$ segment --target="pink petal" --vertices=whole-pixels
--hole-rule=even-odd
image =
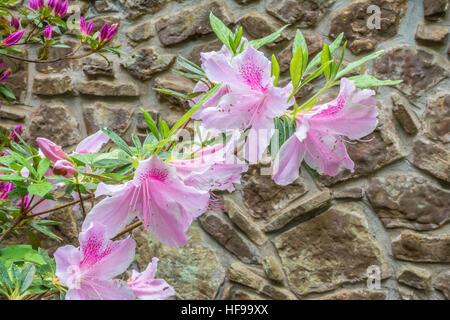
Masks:
[[[275,182],[279,185],[288,185],[294,182],[299,176],[299,168],[302,161],[305,153],[305,149],[302,142],[300,142],[297,136],[293,135],[282,145],[278,154],[275,161],[274,168],[274,172],[272,177]]]
[[[73,266],[78,267],[82,259],[82,254],[78,249],[71,245],[68,245],[58,248],[54,254],[56,265],[56,269],[55,273],[58,278],[64,285],[68,286],[73,283],[74,272],[76,271]]]
[[[102,131],[100,130],[94,134],[89,136],[80,142],[77,147],[75,151],[75,153],[95,153],[99,152],[103,145],[109,141],[109,137]]]
[[[135,296],[131,289],[124,281],[118,280],[103,280],[96,279],[95,281],[83,282],[81,289],[72,289],[67,292],[66,296],[66,300],[135,300]]]

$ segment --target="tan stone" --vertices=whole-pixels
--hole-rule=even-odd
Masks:
[[[380,290],[373,291],[364,289],[357,290],[342,290],[336,293],[331,294],[321,297],[320,300],[386,300],[387,296],[385,292]]]
[[[392,249],[395,258],[402,260],[418,262],[450,262],[450,235],[446,234],[440,235],[429,235],[408,231],[404,231],[399,236],[392,240]]]

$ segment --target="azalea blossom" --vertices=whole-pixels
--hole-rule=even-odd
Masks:
[[[10,139],[17,143],[21,140],[18,137],[19,134],[21,136],[23,132],[22,128],[22,124],[20,124],[14,128],[11,132],[9,136]]]
[[[362,90],[355,87],[354,82],[342,77],[339,95],[335,100],[315,107],[306,113],[299,113],[296,117],[296,132],[281,147],[276,160],[273,178],[276,183],[280,185],[290,184],[298,178],[300,164],[303,160],[320,174],[335,176],[342,165],[353,172],[354,164],[348,154],[341,136],[345,136],[352,140],[360,139],[374,131],[378,123],[376,106],[376,101],[372,96],[376,93],[372,90]]]
[[[2,45],[5,46],[9,46],[13,45],[19,41],[23,35],[24,31],[25,30],[20,30],[10,34],[8,37],[3,40]]]
[[[92,21],[90,22],[86,25],[86,22],[84,17],[81,17],[80,20],[80,31],[82,35],[84,37],[92,33],[94,25]]]
[[[234,183],[240,183],[241,173],[248,171],[248,165],[242,162],[233,154],[239,137],[239,133],[234,131],[228,144],[217,144],[206,147],[197,152],[193,159],[181,160],[171,160],[169,164],[175,167],[178,175],[186,185],[192,186],[198,189],[207,191],[220,190],[226,190],[230,192],[234,190]]]
[[[247,45],[243,52],[232,59],[222,52],[214,52],[202,53],[202,66],[209,80],[215,83],[222,82],[225,89],[217,104],[205,106],[198,116],[207,129],[218,129],[224,131],[228,129],[250,129],[246,146],[246,150],[256,150],[245,154],[246,159],[251,162],[255,162],[260,159],[270,143],[270,139],[274,131],[274,118],[282,116],[291,103],[287,101],[293,85],[289,84],[283,88],[278,88],[273,85],[273,80],[271,76],[271,62],[265,57],[263,53],[256,50],[251,45]]]
[[[44,29],[44,38],[48,40],[52,38],[52,27],[53,26],[49,25]]]
[[[67,178],[72,178],[74,175],[76,171],[74,164],[66,160],[59,160],[55,162],[53,166],[53,170],[54,174],[66,177]]]
[[[113,237],[132,221],[136,217],[143,221],[144,227],[161,242],[169,246],[180,246],[187,242],[186,232],[192,221],[206,210],[209,199],[209,193],[186,185],[178,177],[175,168],[167,165],[156,155],[152,155],[149,159],[141,161],[135,173],[133,180],[121,185],[109,185],[102,183],[98,185],[95,195],[98,196],[107,194],[111,196],[103,200],[94,207],[88,215],[83,225],[83,231],[93,221],[97,221],[108,227],[108,236]]]
[[[126,282],[113,278],[125,272],[134,259],[136,242],[130,238],[119,241],[111,241],[107,235],[106,227],[98,223],[91,223],[88,227],[79,234],[80,248],[69,245],[64,246],[57,249],[54,255],[56,266],[56,275],[61,283],[69,288],[66,294],[66,300],[134,300],[135,296],[133,292]]]
[[[157,269],[158,258],[153,258],[151,263],[148,266],[144,272],[139,273],[133,270],[131,279],[129,280],[128,285],[129,285],[138,299],[143,300],[163,300],[168,298],[174,295],[175,291],[173,287],[168,284],[165,280],[161,279],[155,279],[155,276]]]

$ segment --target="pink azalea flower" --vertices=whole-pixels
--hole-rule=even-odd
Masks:
[[[53,162],[60,160],[66,159],[68,157],[66,153],[62,150],[62,148],[51,141],[47,139],[43,138],[37,138],[36,141],[40,149],[45,156],[46,157]]]
[[[103,145],[109,141],[109,137],[102,131],[100,130],[94,134],[89,136],[80,142],[76,148],[75,153],[81,154],[82,153],[95,153],[99,152]]]
[[[143,221],[145,228],[160,241],[169,246],[180,246],[187,242],[186,232],[192,221],[204,212],[208,204],[209,196],[208,192],[199,190],[185,185],[177,176],[175,168],[168,166],[154,154],[149,159],[141,161],[134,175],[134,179],[122,185],[107,185],[100,182],[96,192],[96,196],[107,194],[112,196],[103,200],[94,207],[86,218],[82,228],[87,227],[91,221],[97,221],[107,226],[109,236],[113,237],[136,217]]]
[[[24,30],[20,30],[10,34],[8,37],[3,40],[2,44],[5,46],[10,46],[18,42],[21,38],[24,32]]]
[[[248,171],[248,165],[240,162],[233,152],[240,134],[236,130],[227,144],[218,144],[206,147],[196,153],[196,158],[185,160],[172,160],[168,163],[177,169],[177,173],[186,185],[194,187],[198,189],[207,191],[220,190],[226,190],[231,192],[235,189],[233,183],[240,183],[241,173]]]
[[[74,164],[66,160],[59,160],[54,163],[53,167],[53,171],[55,175],[58,175],[63,176],[67,178],[72,178],[74,175],[76,171]]]
[[[173,287],[167,284],[166,280],[160,279],[155,279],[155,276],[157,268],[157,262],[160,261],[156,258],[153,258],[152,261],[144,272],[139,273],[133,270],[131,279],[128,283],[129,287],[130,286],[137,298],[141,300],[163,300],[168,298],[174,295],[175,291]]]
[[[18,143],[20,141],[18,137],[16,136],[20,135],[21,136],[23,132],[22,128],[22,124],[20,124],[14,128],[10,134],[9,137],[11,139],[15,142]]]
[[[92,223],[82,232],[79,235],[80,248],[76,248],[72,245],[68,245],[58,248],[54,255],[56,266],[56,275],[62,284],[68,287],[68,292],[66,294],[66,300],[134,300],[135,297],[131,289],[126,282],[112,278],[124,273],[134,259],[136,242],[130,238],[119,241],[110,241],[106,232],[106,227],[97,223]]]
[[[277,157],[273,178],[278,185],[288,185],[297,179],[300,164],[303,160],[320,174],[336,176],[341,166],[343,166],[353,172],[354,164],[347,152],[341,136],[346,136],[351,139],[360,139],[374,131],[378,122],[377,117],[378,113],[375,107],[376,101],[372,96],[376,93],[372,90],[362,90],[355,87],[354,82],[342,77],[339,96],[334,100],[326,104],[314,107],[310,112],[298,114],[296,118],[296,132],[282,146]]]
[[[245,155],[247,160],[254,162],[260,159],[268,146],[274,130],[274,118],[282,116],[290,104],[287,100],[292,89],[291,83],[284,88],[274,87],[271,75],[271,62],[265,57],[263,53],[256,50],[249,44],[244,51],[230,60],[228,56],[219,52],[202,53],[202,66],[209,80],[215,83],[222,82],[229,92],[221,97],[217,105],[204,108],[199,116],[207,129],[218,129],[224,131],[228,129],[250,129],[249,136],[253,138],[247,140],[246,149],[255,149],[254,153]],[[261,130],[265,137],[261,138]]]
[[[37,213],[49,210],[55,206],[57,202],[53,200],[46,199],[37,204],[30,213]],[[42,197],[35,195],[31,196],[33,200],[31,200],[29,195],[24,196],[24,208],[27,209],[32,207],[42,199]],[[30,171],[25,167],[23,167],[20,172],[21,177],[29,177]],[[53,190],[56,190],[59,186],[58,184],[54,184],[54,180],[50,179],[48,181],[53,184]],[[44,176],[48,176],[53,175],[53,172],[49,169]],[[39,216],[43,219],[47,217],[52,213],[47,213]],[[17,205],[19,207],[21,206],[22,200],[20,200]]]
[[[53,26],[49,25],[44,29],[44,38],[47,39],[51,39],[52,37],[52,27]]]

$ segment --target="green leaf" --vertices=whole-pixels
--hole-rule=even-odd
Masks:
[[[133,142],[135,145],[137,149],[139,154],[142,154],[143,149],[142,148],[142,144],[139,138],[136,134],[133,134],[132,137]]]
[[[48,170],[50,166],[51,162],[50,160],[46,158],[42,158],[38,165],[37,172],[37,177],[39,180],[42,179]]]
[[[37,221],[33,221],[29,223],[33,228],[42,233],[57,241],[61,241],[62,239],[55,235],[49,228],[44,225],[40,225]],[[42,262],[39,264],[45,263],[40,255],[36,256],[38,257],[34,256],[34,258],[38,258],[39,262],[40,261]],[[30,262],[36,262],[32,261],[27,260]]]
[[[159,132],[155,123],[150,115],[147,111],[142,108],[141,107],[141,112],[143,113],[145,120],[149,128],[155,137],[159,140],[160,140],[160,137]]]
[[[52,183],[48,182],[44,182],[42,183],[37,183],[29,185],[28,189],[29,193],[43,197],[52,190]]]
[[[211,27],[213,31],[220,40],[231,50],[232,50],[232,48],[229,42],[229,38],[234,36],[231,30],[219,19],[211,12],[210,15],[210,21]]]
[[[107,128],[103,128],[102,131],[109,136],[112,141],[121,149],[130,155],[134,155],[132,151],[125,141],[113,131],[111,129]]]
[[[9,175],[0,175],[0,181],[24,181],[29,179],[21,176]]]
[[[298,47],[291,61],[290,66],[290,73],[292,81],[293,87],[297,88],[300,82],[302,75],[302,61],[303,57],[301,47]]]
[[[351,71],[352,70],[369,61],[376,58],[381,55],[384,54],[384,50],[381,50],[376,52],[362,58],[358,60],[348,64],[346,68],[345,68],[336,75],[336,79],[338,79],[340,78]]]
[[[352,77],[348,79],[354,81],[356,87],[363,89],[368,88],[374,86],[389,86],[398,84],[402,82],[402,80],[380,80],[370,75],[360,75]]]
[[[30,230],[25,228],[24,230],[27,235],[29,239],[33,249],[37,250],[41,245],[39,238]]]
[[[275,77],[274,82],[273,80],[273,85],[276,86],[278,82],[280,72],[280,68],[277,60],[275,56],[276,55],[272,55],[271,71],[271,75]]]
[[[4,265],[2,261],[0,259],[0,283],[6,286],[7,290],[12,289],[12,283],[9,275],[7,270]]]
[[[308,49],[306,41],[302,33],[298,28],[295,35],[292,51],[293,56],[296,52],[298,47],[300,47],[302,48],[302,52],[305,52],[305,50],[308,54]]]
[[[169,89],[153,88],[155,91],[168,95],[174,96],[182,99],[189,100],[190,100],[188,96],[185,94]]]
[[[339,47],[342,41],[344,35],[342,32],[329,46],[330,55],[331,54],[333,54]],[[306,72],[310,70],[316,66],[321,62],[321,58],[322,52],[320,52],[314,57],[308,65],[305,71]]]
[[[328,46],[325,42],[324,45],[321,56],[321,65],[324,65],[331,60],[331,54]],[[331,75],[331,71],[330,64],[328,66],[323,69],[324,74],[328,82],[328,79],[329,81]]]
[[[10,151],[11,155],[21,164],[27,168],[29,170],[33,177],[35,177],[38,175],[36,171],[32,165],[23,157],[18,153],[13,151]]]
[[[33,264],[28,264],[22,269],[21,276],[21,280],[22,284],[20,288],[20,294],[24,293],[27,290],[31,284],[33,280],[35,274],[36,268]]]
[[[12,100],[15,100],[16,98],[12,91],[10,89],[3,85],[0,85],[0,92],[6,97]]]
[[[33,250],[31,245],[13,245],[3,248],[5,249],[0,250],[0,257],[6,260],[10,260],[12,263],[19,262],[31,262],[40,265],[44,264],[45,262],[35,249]]]
[[[290,25],[286,25],[281,28],[273,33],[263,38],[255,40],[250,41],[249,43],[253,48],[257,49],[267,44],[271,43],[276,40],[281,36],[281,33]]]
[[[222,83],[220,83],[216,85],[211,89],[203,96],[199,99],[195,105],[178,120],[172,128],[169,133],[169,137],[171,135],[189,119],[201,106],[215,94],[216,94],[222,85]]]

